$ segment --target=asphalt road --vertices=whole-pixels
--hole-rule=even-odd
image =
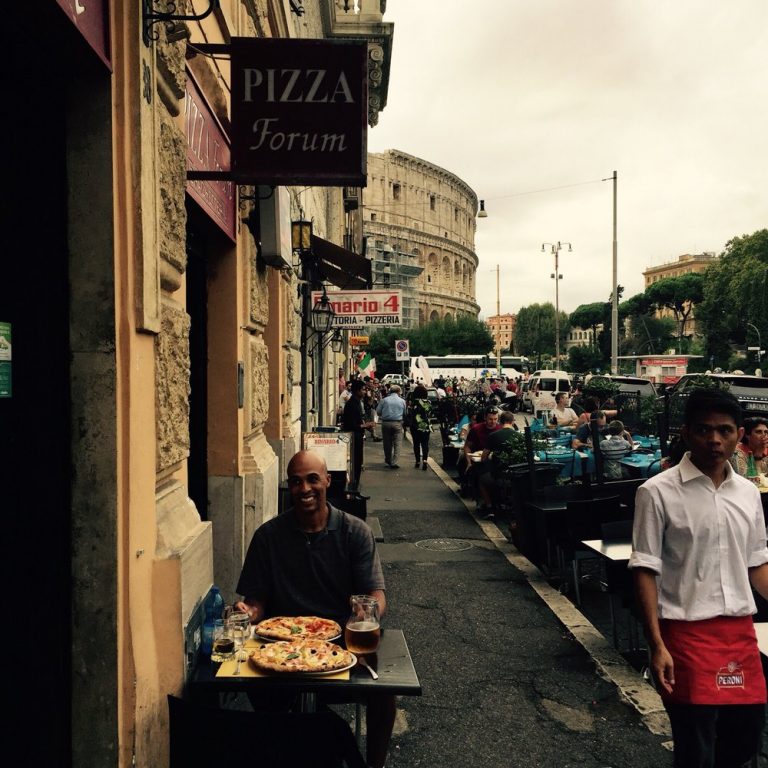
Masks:
[[[608,650],[599,662],[584,646],[609,646],[580,614],[531,570],[495,525],[477,521],[464,501],[450,488],[436,464],[426,472],[414,468],[408,442],[398,470],[385,466],[381,443],[366,442],[363,491],[371,496],[367,514],[379,520],[384,540],[379,545],[387,581],[388,609],[385,625],[404,629],[424,691],[421,697],[401,697],[388,766],[514,766],[558,768],[661,768],[672,765],[668,733],[652,733],[638,710],[625,701],[619,688],[606,674],[624,676],[626,690],[650,688],[638,674]],[[438,440],[433,459],[441,461]],[[659,728],[659,719],[651,716],[651,726]]]

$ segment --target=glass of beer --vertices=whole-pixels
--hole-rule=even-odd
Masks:
[[[235,642],[230,629],[227,625],[224,620],[218,619],[214,621],[214,633],[212,646],[211,661],[215,663],[221,663],[233,657],[235,649]]]
[[[345,644],[347,649],[353,653],[359,655],[373,654],[378,650],[381,631],[380,626],[379,605],[377,600],[367,595],[352,595],[351,600],[351,613],[345,627]]]

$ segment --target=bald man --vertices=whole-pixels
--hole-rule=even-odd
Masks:
[[[248,550],[236,590],[244,598],[237,606],[248,611],[253,623],[272,616],[314,615],[333,619],[343,627],[350,613],[350,595],[367,594],[378,600],[382,617],[386,609],[385,585],[373,533],[365,522],[333,507],[327,501],[327,490],[331,482],[324,459],[311,451],[300,451],[288,462],[287,477],[293,508],[261,525],[254,534]],[[371,767],[383,766],[395,716],[395,697],[377,695],[367,701],[367,760]]]

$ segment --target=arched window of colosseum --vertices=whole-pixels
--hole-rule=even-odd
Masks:
[[[435,211],[436,207],[436,196],[432,193],[429,198],[430,202],[430,209],[431,211]]]
[[[434,252],[429,254],[427,270],[427,282],[437,283],[439,275],[439,267],[437,255]]]
[[[437,311],[438,310],[433,310],[430,314],[430,322],[435,321],[439,319],[439,315]]]
[[[444,284],[447,285],[450,283],[451,275],[451,266],[449,258],[446,256],[444,256],[441,264],[442,278]]]
[[[469,274],[469,270],[466,262],[463,266],[462,283],[463,290],[466,292],[468,291]]]
[[[456,291],[462,286],[461,265],[457,259],[454,263],[454,283],[453,287]]]
[[[451,313],[449,312],[447,312],[444,317],[444,320],[449,322],[453,320],[453,317]]]
[[[399,200],[401,197],[401,185],[398,183],[393,183],[392,187],[393,197],[395,200]]]

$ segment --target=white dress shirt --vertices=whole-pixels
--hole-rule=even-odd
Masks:
[[[745,616],[756,612],[747,570],[768,562],[765,526],[759,492],[753,484],[738,475],[726,464],[726,478],[718,488],[690,460],[687,452],[679,464],[649,479],[637,490],[633,534],[633,548],[628,568],[643,567],[657,573],[659,618],[695,621],[721,616]]]

